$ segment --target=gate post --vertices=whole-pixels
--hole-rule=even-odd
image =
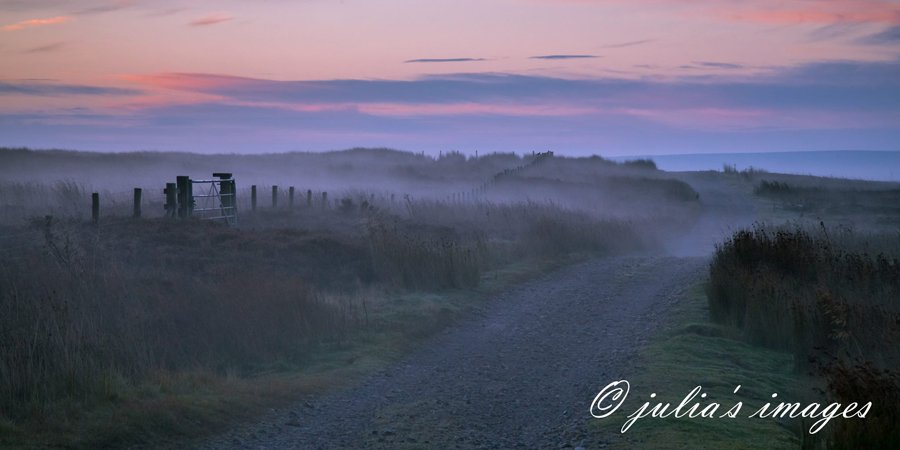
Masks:
[[[178,195],[177,194],[178,206],[178,216],[183,219],[191,216],[193,208],[193,198],[191,182],[189,176],[177,176],[176,180]]]
[[[140,218],[142,214],[141,208],[142,190],[141,188],[134,188],[134,194],[133,203],[134,201],[133,210],[133,218]]]
[[[166,197],[166,205],[165,203],[166,216],[171,218],[176,216],[177,204],[177,183],[166,183],[166,187],[163,192],[165,193]]]
[[[100,210],[99,201],[99,193],[92,193],[91,197],[92,199],[92,221],[95,226],[99,223],[99,214]]]

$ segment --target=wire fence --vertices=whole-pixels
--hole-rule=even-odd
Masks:
[[[0,183],[0,257],[7,259],[14,257],[15,253],[43,245],[49,220],[58,223],[92,223],[98,231],[130,224],[142,219],[150,220],[176,216],[174,208],[163,186],[141,186],[126,190],[92,189],[71,181],[63,181],[50,185],[35,183]],[[294,186],[256,185],[238,187],[228,173],[226,178],[215,180],[188,180],[192,185],[197,182],[198,190],[195,196],[188,187],[191,198],[188,216],[195,211],[197,218],[219,220],[236,226],[238,213],[252,215],[259,210],[272,211],[309,210],[338,210],[342,211],[376,209],[414,216],[413,200],[410,195],[386,191],[351,190],[329,194],[326,190],[298,188]],[[490,203],[487,199],[488,191],[504,178],[520,174],[553,156],[552,152],[536,153],[527,163],[498,172],[474,188],[435,196],[432,201],[454,203]],[[221,183],[228,179],[228,187]]]

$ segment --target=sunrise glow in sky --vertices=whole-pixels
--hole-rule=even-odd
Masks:
[[[383,146],[425,152],[454,149],[466,152],[553,150],[565,153],[617,155],[742,151],[837,150],[900,150],[900,1],[876,0],[459,0],[157,0],[0,0],[0,146],[120,151],[165,150],[209,152],[268,152],[340,149],[357,146]]]

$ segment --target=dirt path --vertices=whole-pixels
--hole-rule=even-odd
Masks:
[[[211,440],[200,448],[306,449],[321,448],[527,448],[605,447],[606,443],[588,430],[591,420],[588,410],[591,400],[607,382],[628,377],[629,359],[663,322],[669,306],[683,297],[684,291],[704,276],[705,258],[619,257],[589,261],[520,286],[492,300],[480,314],[442,332],[391,369],[373,375],[358,385],[298,404],[289,410],[273,413],[258,423]]]
[[[715,245],[724,241],[740,228],[750,227],[760,217],[748,186],[737,176],[723,180],[721,174],[702,172],[684,172],[671,174],[676,178],[687,182],[699,193],[702,210],[698,219],[692,227],[684,233],[672,237],[665,242],[664,247],[668,253],[677,256],[707,256],[713,253]]]

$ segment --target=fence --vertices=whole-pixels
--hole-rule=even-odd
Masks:
[[[174,183],[166,183],[162,197],[144,195],[146,190],[136,186],[133,190],[115,192],[103,191],[90,193],[90,220],[95,224],[110,223],[109,219],[101,219],[106,211],[112,210],[116,221],[127,218],[139,219],[148,216],[147,211],[163,210],[166,217],[183,219],[190,218],[205,220],[221,221],[231,226],[238,225],[238,210],[254,212],[261,208],[256,184],[239,192],[231,173],[213,173],[213,179],[193,179],[188,176],[178,176]],[[271,189],[271,209],[291,209],[299,207],[327,209],[331,208],[346,209],[353,205],[351,200],[359,200],[359,206],[375,206],[374,195],[350,199],[345,195],[330,199],[328,191],[299,190],[293,185],[284,190],[278,185],[264,186]],[[454,202],[483,200],[490,189],[505,178],[515,176],[552,157],[552,152],[534,154],[524,164],[498,172],[472,189],[446,194],[446,200]],[[80,217],[83,221],[88,192],[78,186],[66,184],[64,194],[71,204],[61,215],[67,217]],[[395,194],[389,193],[380,206],[403,207],[405,202],[396,203]],[[22,204],[34,203],[27,199]]]
[[[490,179],[478,186],[470,190],[455,192],[446,196],[446,200],[454,202],[470,201],[482,197],[493,186],[504,178],[515,176],[536,165],[553,157],[555,155],[551,150],[546,152],[533,153],[531,160],[524,164],[513,168],[509,168],[497,173]]]
[[[238,225],[238,211],[242,205],[235,180],[227,173],[214,173],[215,179],[192,179],[186,176],[178,176],[175,183],[168,183],[162,191],[164,200],[162,207],[165,217],[184,219],[190,218],[203,220],[222,221],[229,225]],[[315,192],[311,189],[307,189],[303,203],[297,201],[297,187],[289,186],[286,195],[286,204],[282,201],[285,194],[278,185],[272,185],[271,190],[271,209],[292,209],[302,205],[308,208],[315,207],[326,209],[331,208],[328,191]],[[108,193],[94,192],[90,194],[91,200],[91,221],[95,224],[100,224],[102,212],[107,205],[100,202],[104,195],[116,196],[119,200],[124,196],[123,192]],[[142,188],[133,188],[131,215],[135,220],[145,217],[144,210],[145,197]],[[249,204],[243,203],[244,207],[253,213],[259,209],[257,185],[251,185],[249,193]],[[123,209],[120,201],[115,201],[115,208],[120,214]],[[117,214],[117,221],[123,215]]]

